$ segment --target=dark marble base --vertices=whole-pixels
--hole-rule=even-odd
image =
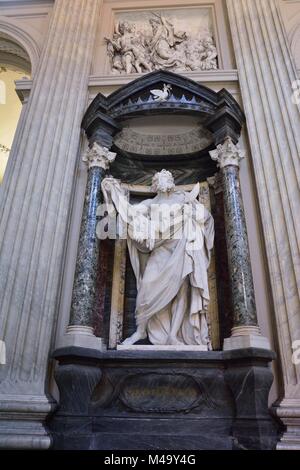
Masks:
[[[272,374],[268,365],[273,358],[272,352],[252,349],[229,352],[136,352],[110,351],[105,353],[77,348],[67,348],[56,351],[55,356],[59,362],[56,373],[56,379],[61,395],[60,406],[48,424],[53,440],[53,449],[156,450],[268,449],[274,449],[278,440],[279,426],[269,413],[267,403],[269,390],[272,383]]]

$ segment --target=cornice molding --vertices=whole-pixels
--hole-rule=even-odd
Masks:
[[[208,71],[194,72],[182,72],[180,75],[191,79],[199,83],[204,82],[238,82],[238,74],[237,70],[218,70],[212,72]],[[111,85],[125,85],[133,81],[135,79],[140,78],[145,74],[131,74],[130,77],[123,75],[91,75],[89,81],[89,86],[91,87]]]

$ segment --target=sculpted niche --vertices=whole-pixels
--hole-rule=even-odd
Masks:
[[[110,58],[110,65],[112,74],[121,74],[144,73],[162,69],[167,69],[174,72],[209,70],[216,70],[218,67],[216,46],[212,34],[208,29],[202,30],[188,29],[188,23],[186,26],[187,30],[179,30],[171,19],[166,17],[159,13],[152,12],[151,17],[143,22],[138,23],[127,20],[116,21],[114,33],[112,38],[105,38],[107,45],[107,52]]]
[[[169,171],[163,170],[153,176],[152,189],[156,196],[152,199],[147,199],[135,205],[128,203],[128,196],[119,181],[111,177],[105,178],[102,183],[102,189],[108,212],[111,216],[116,213],[127,227],[127,243],[131,262],[137,281],[136,317],[137,331],[130,337],[122,344],[132,345],[141,340],[148,338],[153,345],[168,346],[196,346],[204,350],[211,350],[211,344],[206,316],[209,302],[208,272],[214,240],[214,222],[212,216],[198,200],[200,186],[196,185],[192,192],[176,190],[173,176]]]

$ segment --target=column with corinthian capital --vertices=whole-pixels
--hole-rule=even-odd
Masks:
[[[300,199],[299,185],[300,181],[300,117],[299,106],[293,100],[293,85],[298,79],[283,24],[278,0],[227,0],[228,15],[232,36],[248,132],[263,228],[274,308],[283,381],[282,399],[276,412],[288,428],[277,448],[281,449],[300,449],[300,365],[296,354],[300,338],[300,219],[299,215]]]
[[[84,160],[88,166],[88,174],[81,226],[73,291],[70,319],[69,325],[67,329],[67,334],[63,337],[62,342],[59,347],[73,346],[100,349],[106,348],[102,338],[97,338],[94,334],[94,323],[95,303],[97,292],[97,281],[99,272],[99,241],[96,235],[97,217],[97,209],[101,201],[101,182],[110,164],[114,161],[116,154],[95,142],[91,148],[85,153]]]
[[[21,117],[3,183],[0,189],[0,339],[6,345],[6,363],[0,366],[0,448],[45,449],[51,445],[51,439],[43,423],[56,404],[49,396],[49,355],[53,342],[64,261],[64,257],[80,143],[80,125],[87,101],[88,83],[98,22],[101,0],[55,0],[51,14],[51,20],[28,102]]]
[[[231,337],[224,340],[224,350],[248,348],[253,347],[265,349],[270,349],[269,341],[261,335],[257,320],[256,308],[252,274],[251,267],[246,224],[240,186],[239,173],[240,162],[245,156],[245,152],[241,150],[234,144],[230,138],[227,138],[223,144],[218,145],[216,150],[210,152],[211,158],[217,162],[221,172],[224,197],[225,223],[229,268],[231,285],[233,316],[233,327]]]

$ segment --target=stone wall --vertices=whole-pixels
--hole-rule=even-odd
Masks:
[[[100,90],[105,96],[132,78],[108,75],[105,37],[113,32],[113,14],[130,8],[162,8],[162,0],[121,0],[117,1],[85,0],[56,0],[53,11],[53,1],[22,5],[2,6],[0,12],[0,33],[5,33],[21,44],[31,59],[34,79],[18,85],[19,93],[27,98],[31,89],[31,95],[22,113],[8,170],[0,190],[1,233],[3,237],[0,255],[2,320],[4,325],[0,331],[0,337],[8,342],[8,365],[1,372],[5,378],[0,387],[7,419],[21,420],[25,413],[33,413],[31,405],[24,401],[24,392],[36,398],[36,420],[41,421],[53,406],[45,398],[44,382],[49,379],[48,356],[68,325],[81,216],[86,182],[86,168],[79,157],[87,143],[80,140],[80,122],[87,105]],[[285,109],[287,96],[292,93],[290,80],[297,77],[289,52],[293,54],[296,67],[300,69],[300,61],[298,36],[300,20],[299,1],[250,0],[251,5],[258,3],[265,13],[270,9],[276,29],[266,21],[261,31],[262,47],[245,45],[245,38],[238,31],[238,22],[245,18],[247,29],[253,9],[247,0],[237,0],[243,10],[234,13],[235,0],[211,0],[220,65],[218,70],[186,73],[189,77],[215,90],[228,89],[245,109],[249,123],[240,141],[250,157],[242,164],[240,176],[248,230],[258,316],[263,335],[269,338],[275,351],[279,353],[285,372],[275,370],[276,380],[271,396],[272,402],[284,393],[278,382],[284,381],[288,399],[295,399],[292,414],[297,418],[298,382],[299,374],[289,362],[292,353],[290,341],[277,346],[277,335],[289,325],[296,335],[299,322],[296,298],[297,278],[293,286],[293,303],[285,314],[281,312],[283,300],[290,299],[286,285],[280,292],[274,278],[286,280],[296,269],[295,227],[292,222],[297,211],[296,177],[291,168],[291,174],[281,170],[279,160],[272,164],[272,172],[262,178],[262,166],[271,155],[262,142],[272,129],[274,139],[271,145],[274,155],[286,155],[297,165],[298,132],[296,110],[289,105],[287,111],[280,114],[280,124],[273,114],[277,108]],[[289,212],[284,234],[279,226],[270,233],[272,197],[278,195],[276,207]],[[11,427],[11,446],[24,446],[23,432],[14,422]],[[164,8],[184,8],[183,0],[164,0]],[[28,446],[49,446],[49,439],[34,440],[31,436],[27,441]],[[271,47],[284,58],[279,65],[270,58]],[[261,145],[255,143],[260,136],[254,123],[261,118]],[[203,0],[194,0],[188,4],[198,8],[208,3]],[[268,74],[269,93],[263,83],[264,74]],[[280,28],[279,5],[286,31]],[[282,248],[286,265],[279,269]],[[7,444],[5,431],[1,431],[0,440]],[[58,398],[53,380],[50,391]],[[255,58],[262,54],[262,68]],[[278,244],[275,239],[280,233],[283,242]],[[292,310],[295,323],[288,321]],[[82,45],[73,49],[72,41]],[[31,342],[38,333],[40,341]],[[246,85],[250,78],[254,78],[251,86]],[[19,433],[19,440],[12,437]]]

